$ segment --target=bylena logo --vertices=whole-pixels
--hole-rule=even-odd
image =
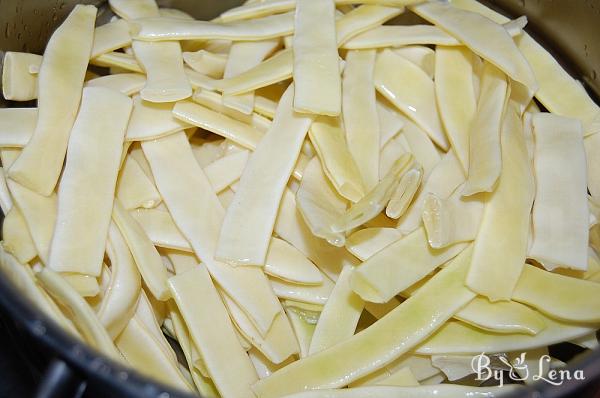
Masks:
[[[530,379],[534,381],[541,380],[545,382],[556,386],[561,385],[568,380],[586,380],[582,370],[576,370],[572,372],[566,369],[548,369],[552,358],[548,355],[542,355],[537,363],[526,363],[526,353],[522,353],[512,363],[504,356],[497,356],[498,360],[504,365],[501,370],[499,366],[491,366],[491,358],[484,353],[482,353],[473,357],[471,364],[472,369],[477,376],[476,380],[481,381],[486,381],[492,379],[498,382],[501,387],[505,384],[505,369],[508,373],[508,378],[513,381],[522,381]]]

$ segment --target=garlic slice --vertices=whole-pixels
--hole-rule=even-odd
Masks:
[[[534,92],[539,88],[532,68],[519,50],[508,32],[504,27],[477,13],[466,11],[445,3],[426,3],[417,5],[411,8],[413,12],[430,22],[438,26],[462,42],[474,52],[486,60],[492,63],[514,80],[525,86],[529,90]]]
[[[434,83],[421,69],[414,64],[389,50],[385,50],[377,56],[375,71],[375,85],[378,91],[416,123],[423,128],[435,143],[443,149],[447,150],[449,146],[436,105]]]
[[[95,58],[103,54],[131,45],[131,37],[129,31],[129,26],[127,22],[121,18],[117,20],[97,27],[94,31],[94,38],[90,58]]]
[[[296,0],[295,29],[293,43],[293,52],[294,56],[293,75],[295,85],[294,98],[294,108],[295,112],[309,113],[332,116],[338,116],[341,112],[341,103],[342,89],[335,30],[335,5],[333,0],[323,0],[316,2],[309,0]]]
[[[202,74],[212,78],[218,79],[222,78],[227,63],[228,57],[221,54],[216,54],[202,49],[195,52],[183,52],[182,56],[186,64],[196,71]]]
[[[139,208],[153,208],[159,205],[162,200],[154,184],[141,168],[137,162],[130,156],[126,156],[125,160],[121,169],[116,188],[116,196],[119,200],[125,209],[129,210]]]
[[[175,104],[173,111],[173,116],[177,119],[202,128],[229,139],[234,142],[246,148],[254,150],[263,138],[263,134],[252,126],[215,111],[189,101],[183,101]]]
[[[465,171],[469,170],[469,130],[476,113],[477,103],[473,81],[473,54],[465,47],[451,47],[437,46],[435,56],[435,91],[440,115],[450,142]]]
[[[515,106],[508,106],[501,134],[502,156],[502,171],[498,185],[485,204],[484,212],[479,231],[474,243],[474,253],[466,284],[471,289],[493,301],[510,299],[513,290],[516,285],[524,263],[527,250],[530,225],[530,213],[535,193],[533,174],[522,132],[522,125]]]
[[[175,117],[173,113],[174,107],[179,104],[167,103],[156,103],[145,100],[136,95],[133,102],[133,109],[130,121],[128,125],[125,139],[128,141],[140,141],[154,139],[178,132],[190,127],[190,124]]]
[[[588,261],[589,213],[587,202],[586,159],[581,122],[576,119],[570,119],[546,113],[537,113],[532,118],[535,146],[534,166],[535,176],[535,201],[532,212],[532,224],[533,240],[530,244],[528,256],[541,263],[546,269],[565,268],[586,270]],[[561,215],[558,219],[555,215],[559,208]]]
[[[38,254],[39,258],[44,264],[48,264],[48,255],[56,221],[57,211],[57,197],[54,193],[48,197],[40,195],[24,187],[10,179],[7,179],[7,184],[15,205],[21,212],[24,217]]]
[[[147,75],[147,79],[146,84],[140,93],[143,100],[160,103],[167,102],[173,102],[187,98],[192,95],[192,88],[183,67],[183,61],[181,47],[179,42],[151,43],[134,40],[132,44],[133,51],[136,58]]]
[[[425,232],[422,227],[414,232],[390,244],[370,257],[354,270],[351,281],[351,285],[354,291],[367,301],[379,303],[385,303],[399,293],[425,277],[429,273],[456,256],[466,248],[466,244],[461,243],[441,249],[434,249],[429,246]]]
[[[155,0],[109,0],[109,4],[112,11],[120,17],[128,20],[155,16],[159,16],[159,10]]]
[[[20,210],[16,207],[12,207],[6,214],[3,221],[2,228],[3,247],[6,252],[14,256],[21,264],[25,264],[34,259],[37,255],[37,251],[32,239],[26,222]]]
[[[205,267],[199,266],[179,275],[170,278],[169,283],[172,294],[185,321],[192,339],[200,353],[210,376],[223,398],[231,397],[250,398],[254,397],[250,387],[258,378],[252,364],[245,351],[240,345],[231,321]],[[193,304],[198,298],[199,288],[202,292],[202,306],[198,307]]]
[[[84,85],[84,87],[105,87],[122,93],[129,96],[136,94],[145,86],[146,78],[144,75],[137,73],[118,73],[120,74],[102,76],[87,81]]]
[[[215,257],[237,265],[260,265],[264,264],[270,238],[283,191],[292,172],[306,134],[312,121],[312,117],[297,114],[293,109],[294,85],[287,89],[281,100],[273,123],[250,158],[240,180],[235,199],[227,211],[220,233],[219,241]],[[270,191],[255,189],[262,186],[270,186]]]
[[[43,59],[41,55],[19,52],[8,51],[4,54],[2,72],[2,91],[3,95],[6,100],[21,101],[28,101],[38,98],[38,78],[37,74],[32,73],[32,69],[39,69]]]
[[[372,256],[386,247],[402,238],[402,234],[395,228],[366,228],[353,233],[346,239],[346,249],[362,261],[365,261]]]
[[[36,278],[47,292],[63,306],[67,308],[72,315],[72,320],[84,337],[86,341],[105,355],[118,362],[124,362],[123,358],[116,348],[107,332],[99,321],[92,309],[87,303],[59,274],[52,271],[48,268],[43,268],[40,272],[36,274]]]
[[[80,102],[85,72],[87,67],[92,44],[96,11],[96,7],[77,5],[58,29],[54,32],[47,45],[39,74],[38,119],[34,133],[22,153],[9,170],[9,177],[26,187],[43,195],[50,195],[58,180],[63,164],[70,132],[74,122]],[[55,93],[62,93],[58,98]]]
[[[38,116],[38,110],[35,108],[2,108],[0,111],[0,147],[4,148],[9,147],[22,147],[26,146],[34,132],[36,127]],[[5,168],[9,166],[3,164]]]
[[[111,262],[110,281],[103,298],[97,313],[98,318],[113,340],[121,333],[135,313],[140,292],[141,286],[141,278],[129,248],[126,243],[117,226],[112,222],[108,230],[107,252]]]
[[[318,285],[305,285],[288,282],[279,278],[271,277],[269,280],[275,295],[281,299],[286,299],[306,303],[320,305],[324,305],[328,300],[335,285],[326,277],[322,277],[322,283]]]
[[[169,297],[169,293],[167,285],[168,274],[156,249],[142,228],[122,206],[118,201],[115,201],[113,212],[113,219],[127,242],[139,271],[146,285],[157,300],[166,301]]]
[[[257,349],[270,361],[276,364],[280,364],[293,355],[299,353],[299,348],[298,343],[288,319],[285,315],[283,311],[275,317],[273,324],[266,335],[261,335],[250,320],[231,298],[223,293],[222,298],[235,326],[242,335],[251,342],[253,346]]]
[[[260,63],[279,46],[280,40],[278,39],[267,40],[252,42],[234,42],[231,47],[224,71],[223,77],[228,78],[236,76],[251,69]],[[236,110],[248,115],[252,113],[254,109],[254,92],[248,92],[240,95],[224,95],[222,101],[225,106]]]
[[[544,347],[561,342],[572,340],[587,335],[596,329],[592,326],[587,326],[568,324],[541,315],[547,327],[535,335],[521,334],[507,334],[490,332],[456,321],[449,321],[420,346],[415,349],[416,353],[424,355],[451,354],[473,354],[505,352],[519,352]]]
[[[310,140],[314,147],[320,160],[324,172],[338,193],[346,199],[356,202],[364,196],[364,190],[360,172],[354,159],[349,150],[349,143],[347,146],[347,132],[345,134],[339,118],[324,117],[320,116],[312,124],[309,131]],[[376,166],[378,169],[378,162]]]
[[[270,243],[264,268],[264,272],[268,275],[278,278],[291,283],[311,285],[318,285],[324,282],[321,274],[314,264],[309,260],[297,249],[282,239],[276,238],[272,238]]]
[[[467,196],[482,192],[493,192],[502,169],[501,143],[501,132],[508,99],[510,94],[510,90],[506,76],[491,63],[485,63],[482,74],[480,86],[480,94],[477,108],[469,132],[469,153],[468,178],[463,190],[463,195]]]
[[[254,384],[253,389],[260,398],[270,398],[310,389],[341,387],[391,362],[418,344],[447,321],[453,314],[475,297],[475,294],[468,290],[463,283],[470,259],[470,251],[466,251],[432,279],[412,297],[365,330],[330,348],[293,363],[269,377]],[[412,263],[412,267],[417,269],[417,263]],[[321,371],[326,366],[329,372]]]
[[[280,310],[279,303],[268,285],[268,281],[261,269],[254,267],[234,267],[215,260],[214,254],[224,214],[223,209],[207,178],[194,157],[185,134],[182,132],[153,141],[142,142],[143,151],[151,166],[158,189],[178,228],[189,242],[197,256],[207,267],[211,275],[219,285],[246,313],[254,322],[258,329],[264,333],[268,330],[275,316]],[[190,201],[192,197],[197,199]]]
[[[523,269],[513,293],[512,299],[527,304],[552,317],[567,322],[600,323],[600,316],[596,292],[598,285],[594,282],[573,278],[550,272],[526,264]],[[553,294],[548,294],[549,290]]]
[[[175,19],[171,18],[143,18],[132,23],[132,35],[134,39],[149,41],[184,40],[212,40],[217,39],[237,41],[249,41],[264,40],[288,35],[294,32],[294,20],[293,13],[280,14],[226,24],[204,21]]]
[[[357,166],[366,190],[368,191],[375,187],[379,181],[379,154],[380,136],[379,119],[376,104],[376,98],[374,86],[374,72],[376,55],[375,51],[349,51],[346,56],[346,64],[343,74],[343,89],[342,106],[344,125],[346,132],[346,139],[348,148]],[[353,200],[355,202],[363,195]]]
[[[353,336],[355,332],[359,319],[364,308],[364,301],[352,291],[350,284],[350,278],[352,274],[352,267],[347,266],[343,269],[319,317],[311,342],[309,350],[309,355],[319,352],[335,345]]]
[[[58,206],[56,224],[53,235],[48,266],[55,271],[80,273],[95,276],[100,276],[110,218],[125,131],[131,111],[132,104],[130,99],[122,94],[103,88],[84,88],[79,112],[70,135],[67,152],[68,155],[58,190]],[[111,114],[110,118],[99,119],[97,115]],[[89,160],[94,159],[93,165]]]
[[[117,52],[109,52],[101,55],[94,59],[90,60],[90,64],[99,66],[112,68],[116,67],[127,71],[134,72],[142,74],[144,71],[138,62],[133,55],[125,53]]]

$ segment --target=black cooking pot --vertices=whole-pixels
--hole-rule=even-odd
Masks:
[[[41,398],[102,397],[163,398],[192,396],[167,387],[111,360],[71,337],[28,302],[0,272],[0,331],[11,339],[1,344],[12,344],[11,351],[20,353],[28,368],[19,368],[18,372],[26,372],[35,386],[24,386],[22,390]],[[512,17],[527,15],[529,19],[528,31],[560,60],[568,71],[583,82],[595,99],[600,93],[600,79],[596,70],[600,63],[600,2],[592,0],[498,0],[483,2]],[[77,3],[93,4],[99,7],[99,22],[107,22],[112,14],[103,0],[0,0],[0,50],[24,51],[41,54],[50,35]],[[517,397],[587,397],[600,396],[600,350],[581,355],[569,364],[571,370],[582,369],[586,380],[567,380],[559,387],[544,382],[526,387],[512,396]],[[158,0],[161,6],[181,9],[199,19],[210,19],[227,9],[240,4],[241,0]],[[576,351],[571,347],[563,345],[552,349],[563,351],[561,355],[572,356]]]

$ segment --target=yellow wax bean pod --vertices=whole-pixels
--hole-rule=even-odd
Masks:
[[[316,325],[316,322],[310,321],[305,317],[302,316],[300,311],[292,307],[285,307],[286,314],[292,326],[300,347],[300,358],[304,358],[308,356],[308,351]]]
[[[231,154],[214,161],[205,167],[204,170],[215,192],[218,193],[224,190],[240,178],[249,158],[249,151],[243,149],[243,151]]]
[[[294,356],[287,359],[287,360],[279,364],[275,364],[267,359],[262,353],[255,348],[253,348],[247,352],[260,379],[267,377],[277,370],[287,365],[295,360]],[[286,317],[285,313],[283,316]]]
[[[161,197],[153,183],[143,171],[137,162],[131,156],[127,156],[121,169],[116,188],[116,196],[120,201],[124,208],[128,210],[139,208],[155,208],[161,201]]]
[[[297,249],[282,239],[276,238],[272,238],[270,243],[264,268],[265,273],[274,277],[293,283],[311,285],[317,285],[323,283],[323,278],[321,274],[314,264],[309,260]]]
[[[58,190],[58,204],[57,219],[51,246],[48,266],[55,271],[81,273],[99,277],[103,259],[124,137],[132,106],[131,99],[120,93],[104,88],[84,88],[79,112],[70,135],[67,152],[68,156]],[[97,119],[99,114],[111,114],[110,118]],[[90,159],[97,160],[90,165]]]
[[[386,302],[399,293],[425,277],[429,273],[456,256],[466,248],[466,244],[458,244],[441,249],[434,249],[429,246],[424,228],[419,228],[414,232],[394,242],[370,257],[362,264],[354,270],[351,282],[353,290],[367,301],[382,303]],[[415,268],[414,264],[418,263],[419,267]]]
[[[349,388],[377,385],[385,385],[380,383],[385,381],[391,377],[396,373],[405,369],[409,369],[413,376],[417,381],[421,380],[422,381],[427,379],[440,373],[438,369],[433,366],[429,357],[419,356],[409,354],[405,354],[384,367],[373,372],[350,384]]]
[[[3,95],[6,100],[21,101],[28,101],[38,98],[38,78],[37,73],[32,73],[33,70],[39,70],[42,60],[42,56],[35,54],[7,51],[4,55],[2,73],[2,91]]]
[[[22,153],[9,170],[9,177],[34,191],[44,195],[50,195],[59,179],[67,147],[70,132],[74,122],[80,102],[84,78],[92,45],[94,24],[97,11],[95,7],[77,5],[59,28],[54,32],[47,45],[39,74],[38,119],[34,133]],[[56,97],[57,92],[61,93],[60,97]]]
[[[0,244],[0,269],[2,269],[3,275],[19,290],[17,291],[33,303],[47,316],[55,321],[66,331],[72,336],[80,340],[81,337],[69,319],[64,315],[56,304],[39,284],[35,277],[34,273],[29,265],[20,263],[10,254],[5,251],[3,246]]]
[[[348,135],[348,130],[344,131],[340,119],[328,117],[319,117],[313,123],[310,128],[309,133],[310,141],[313,145],[321,162],[323,170],[332,184],[340,195],[349,200],[356,202],[364,196],[364,189],[360,171],[357,166],[356,157],[352,155],[350,141]],[[379,159],[379,155],[376,156],[377,163],[374,167],[378,168]],[[376,149],[378,153],[377,141],[375,141]],[[378,170],[376,175],[378,183]]]
[[[275,373],[270,377],[257,382],[253,387],[254,392],[261,398],[275,397],[309,389],[342,387],[391,362],[418,344],[446,322],[453,314],[476,296],[465,287],[463,283],[470,259],[470,251],[466,251],[432,279],[416,294],[370,327],[346,340],[330,348],[298,361]],[[412,263],[412,267],[417,269],[417,263]]]
[[[379,158],[379,175],[384,176],[388,174],[392,167],[394,163],[401,157],[411,151],[406,140],[403,135],[399,135],[388,141],[388,142],[381,150]]]
[[[184,69],[181,48],[179,42],[153,43],[144,42],[137,40],[133,40],[132,47],[136,58],[147,75],[146,85],[140,92],[141,98],[147,101],[160,103],[167,102],[173,102],[187,98],[192,95],[192,88]]]
[[[402,238],[402,234],[395,228],[366,228],[353,233],[347,238],[345,248],[351,253],[363,262],[389,245]]]
[[[435,57],[435,91],[440,114],[442,121],[453,149],[456,153],[465,171],[469,170],[469,130],[476,112],[477,104],[473,82],[473,54],[465,47],[451,47],[437,46]]]
[[[449,381],[459,380],[476,372],[471,365],[474,357],[467,355],[433,355],[431,359],[433,366],[437,367],[445,374]]]
[[[376,102],[376,107],[378,119],[379,133],[379,148],[383,149],[388,142],[392,139],[402,130],[405,125],[404,119],[400,116],[389,102],[385,98],[379,97]]]
[[[418,386],[419,384],[418,380],[417,380],[409,367],[404,367],[390,375],[390,376],[378,382],[374,385],[390,386],[407,387],[414,386]]]
[[[421,183],[423,176],[423,169],[420,167],[415,167],[407,171],[401,178],[386,207],[386,215],[393,219],[398,219],[404,214],[410,205]]]
[[[177,119],[196,126],[200,127],[229,139],[234,142],[246,148],[254,150],[257,146],[263,137],[263,133],[250,125],[234,119],[224,114],[222,114],[190,101],[183,101],[175,104],[173,111],[173,116]]]
[[[534,335],[543,330],[546,326],[544,319],[539,313],[526,306],[513,301],[507,301],[492,303],[484,297],[477,297],[454,316],[455,318],[475,326],[482,329],[497,333],[509,334],[514,333],[522,333]]]
[[[184,61],[189,67],[198,72],[209,77],[217,79],[222,79],[227,61],[227,57],[221,54],[216,54],[202,49],[195,52],[183,52],[182,56]]]
[[[374,398],[386,398],[390,397],[399,398],[459,398],[482,397],[489,398],[500,397],[507,393],[518,391],[519,387],[512,385],[485,387],[477,387],[457,385],[424,385],[420,386],[372,386],[343,389],[328,389],[311,391],[288,395],[284,398],[361,398],[365,397]]]
[[[286,91],[280,102],[273,124],[265,135],[249,160],[240,181],[233,204],[228,210],[224,220],[215,257],[235,264],[256,265],[263,265],[280,201],[287,182],[292,172],[305,137],[313,117],[297,114],[293,109],[294,86],[292,84]],[[270,191],[256,190],[257,186],[271,186]],[[239,221],[244,220],[243,225]]]
[[[209,374],[222,397],[253,397],[250,387],[258,378],[250,360],[238,341],[232,325],[225,308],[205,268],[200,266],[169,279],[170,290],[187,325],[190,334],[203,359]],[[198,289],[202,290],[203,307],[199,308],[192,303],[198,298]]]
[[[173,114],[173,109],[176,104],[170,103],[155,103],[145,100],[138,96],[135,96],[133,104],[133,110],[130,121],[128,125],[125,139],[128,141],[140,141],[158,138],[181,131],[191,126],[190,124],[177,118]]]
[[[40,195],[24,187],[8,178],[7,184],[15,205],[21,212],[25,220],[34,243],[39,257],[44,264],[48,265],[48,257],[56,221],[57,215],[57,197],[55,193],[48,197]]]
[[[345,49],[368,49],[392,47],[398,47],[412,45],[431,45],[456,46],[460,45],[459,41],[448,34],[438,27],[427,25],[414,25],[406,26],[399,25],[395,26],[380,26],[357,35],[341,46]]]
[[[524,263],[527,250],[530,225],[530,213],[534,198],[535,191],[532,168],[528,155],[522,131],[522,126],[516,108],[511,105],[507,110],[501,134],[502,156],[502,173],[496,189],[486,201],[482,220],[474,245],[473,259],[466,282],[468,287],[493,301],[510,299],[513,290],[517,282]],[[502,236],[502,240],[497,239]]]
[[[223,78],[235,77],[259,64],[270,54],[276,50],[280,42],[279,38],[261,41],[249,42],[236,42],[232,44],[224,71]],[[240,95],[224,95],[222,101],[225,106],[239,111],[245,114],[251,114],[254,109],[254,92],[248,92]]]
[[[500,138],[504,116],[510,91],[506,76],[491,63],[485,63],[481,76],[479,102],[469,132],[469,158],[467,183],[464,188],[463,194],[468,196],[480,192],[493,192],[502,169],[502,162]]]
[[[379,181],[379,156],[380,136],[379,119],[376,104],[376,94],[373,81],[376,54],[374,50],[365,51],[350,51],[346,56],[346,64],[343,75],[343,88],[342,107],[344,124],[348,149],[356,163],[366,190],[372,189]]]
[[[352,205],[332,226],[333,232],[343,232],[348,231],[361,225],[372,219],[380,213],[388,203],[402,176],[409,170],[413,163],[414,159],[412,155],[408,153],[403,155],[395,161],[391,168],[385,176],[373,189],[357,202]]]
[[[483,214],[484,206],[484,198],[478,197],[463,198],[460,186],[448,199],[442,199],[433,194],[429,194],[426,198],[423,204],[423,212],[422,216],[424,226],[427,232],[429,244],[434,248],[440,248],[460,242],[464,242],[473,241],[477,235]]]
[[[112,222],[108,233],[107,252],[111,262],[111,266],[110,279],[97,313],[98,318],[109,334],[114,339],[121,333],[135,313],[140,293],[141,285],[141,279],[134,260],[131,254],[130,250],[117,226]]]
[[[47,292],[63,306],[67,308],[73,316],[72,320],[87,342],[103,354],[116,361],[123,362],[123,358],[115,346],[112,340],[100,322],[91,308],[87,303],[59,274],[54,272],[46,267],[36,274],[36,278]]]
[[[196,19],[189,14],[181,10],[174,8],[159,8],[159,12],[160,16],[164,17],[173,18],[178,18],[186,20],[192,20]]]
[[[352,267],[348,266],[343,269],[319,317],[311,342],[309,350],[309,355],[319,352],[347,339],[354,335],[359,319],[364,308],[364,302],[357,294],[352,291],[350,284],[350,278],[352,274]]]
[[[273,0],[266,2],[258,2],[244,5],[232,8],[220,14],[219,18],[222,22],[227,23],[235,21],[262,17],[283,12],[287,12],[294,9],[296,5],[296,0]]]
[[[274,117],[276,110],[277,103],[271,99],[258,95],[255,98],[255,112],[271,119]]]
[[[375,71],[375,85],[378,91],[422,128],[423,128],[435,143],[443,149],[449,149],[449,144],[444,132],[436,104],[434,84],[427,74],[416,65],[389,50],[385,50],[377,56]]]
[[[342,17],[336,20],[336,31],[338,47],[341,46],[353,37],[388,21],[404,12],[404,8],[400,7],[387,7],[376,5],[363,5],[353,9]]]
[[[169,312],[169,316],[172,321],[175,330],[176,338],[183,352],[194,383],[198,391],[204,396],[208,398],[214,398],[219,396],[213,382],[208,376],[205,366],[201,370],[195,365],[201,361],[197,361],[199,354],[190,336],[189,331],[182,316],[173,300],[168,302]]]
[[[10,195],[7,184],[6,179],[4,167],[0,167],[0,206],[2,213],[6,216],[13,207],[13,201]]]
[[[436,62],[436,51],[428,47],[419,45],[413,45],[411,46],[405,46],[394,49],[393,52],[409,60],[426,72],[431,79],[435,78]],[[437,49],[442,48],[450,49],[439,45]]]
[[[155,298],[159,300],[164,301],[169,298],[169,292],[167,284],[168,275],[167,271],[162,262],[159,254],[154,246],[142,228],[122,206],[117,200],[114,205],[113,214],[113,219],[119,228],[129,247],[134,258],[139,271],[145,283]]]
[[[89,275],[73,273],[61,273],[61,275],[66,282],[81,296],[85,298],[94,297],[99,294],[99,286],[98,282],[96,278]]]
[[[192,250],[187,240],[178,229],[168,211],[156,209],[138,209],[130,212],[131,215],[141,227],[154,245],[165,248],[179,250],[187,252],[191,252]]]
[[[521,352],[575,339],[586,335],[595,330],[597,326],[585,326],[563,323],[548,317],[543,316],[546,327],[535,335],[494,333],[457,321],[449,321],[420,346],[415,349],[416,353],[424,355],[449,354],[473,354],[507,352]]]
[[[527,304],[552,317],[568,322],[580,322],[595,323],[600,322],[600,307],[595,292],[597,288],[596,283],[553,273],[526,264],[513,293],[512,299]],[[548,295],[548,291],[553,292]]]
[[[532,120],[535,143],[534,170],[535,174],[535,201],[532,212],[533,240],[530,245],[528,257],[540,262],[548,271],[559,267],[586,270],[588,261],[589,213],[587,204],[586,157],[583,141],[583,131],[580,121],[546,113],[533,114]],[[553,216],[557,209],[561,209],[561,218],[557,219]]]
[[[265,335],[261,335],[252,322],[238,306],[224,293],[222,297],[234,324],[242,335],[257,349],[268,359],[275,364],[279,364],[283,362],[291,356],[299,353],[299,346],[289,321],[282,310],[276,317],[269,331]]]
[[[425,181],[430,175],[432,171],[441,160],[441,155],[427,133],[413,122],[405,118],[404,121],[404,126],[402,130],[402,135],[408,144],[409,150],[415,157],[416,161],[423,167],[424,175],[423,177]]]
[[[37,251],[22,213],[17,207],[12,207],[6,214],[3,222],[2,229],[3,247],[6,252],[12,254],[20,263],[25,264],[27,263],[37,256]]]
[[[120,74],[102,76],[89,80],[84,85],[84,87],[106,87],[122,93],[129,96],[136,94],[145,86],[146,78],[143,74],[137,73],[118,73]]]
[[[599,344],[598,339],[595,332],[590,334],[571,341],[573,343],[580,346],[580,347],[587,348],[591,350],[593,350],[597,348]]]
[[[159,14],[159,9],[155,1],[156,0],[110,0],[109,3],[111,10],[120,17],[128,20],[140,18],[158,16]]]
[[[129,31],[129,26],[127,22],[121,18],[117,20],[97,27],[94,32],[94,39],[90,57],[95,58],[103,54],[131,45],[131,37]]]
[[[461,41],[475,53],[496,66],[514,80],[525,86],[529,91],[536,92],[538,85],[533,70],[514,42],[509,33],[504,27],[476,13],[459,9],[449,4],[433,3],[415,5],[411,9],[421,17],[443,29],[451,35]]]
[[[224,215],[224,211],[206,176],[193,156],[190,146],[184,133],[181,132],[155,141],[146,141],[141,144],[151,166],[159,191],[175,222],[179,229],[189,242],[197,256],[205,263],[211,275],[219,285],[246,313],[255,323],[259,330],[266,333],[279,310],[279,303],[268,285],[268,281],[261,269],[254,267],[234,267],[215,260],[214,255],[218,237]],[[190,202],[190,196],[198,199]]]
[[[139,297],[137,307],[135,310],[135,316],[155,338],[158,344],[164,353],[172,359],[176,361],[176,356],[172,348],[164,336],[160,326],[163,322],[163,320],[166,315],[166,307],[160,310],[164,313],[160,313],[154,305],[157,301],[149,298],[144,289],[141,289]]]
[[[293,13],[285,13],[245,21],[241,21],[227,24],[206,21],[186,20],[158,17],[160,18],[145,18],[137,20],[132,24],[132,35],[134,39],[150,41],[181,40],[212,40],[217,39],[239,41],[252,41],[269,39],[291,34],[294,30],[294,18]]]
[[[341,113],[341,103],[342,89],[335,30],[335,5],[333,0],[324,0],[317,2],[306,0],[296,0],[295,29],[293,43],[293,52],[294,56],[293,75],[295,84],[294,105],[294,110],[298,112],[337,116]],[[318,47],[315,43],[319,43]]]
[[[304,303],[323,305],[326,303],[334,287],[333,281],[326,277],[322,277],[322,283],[318,285],[309,285],[293,283],[274,277],[270,277],[269,280],[274,293],[281,299],[287,299],[297,301]]]
[[[347,201],[339,195],[330,184],[321,167],[321,163],[317,157],[313,157],[309,162],[303,173],[303,177],[296,195],[297,207],[310,230],[315,236],[327,240],[328,243],[341,248],[345,242],[345,234],[333,231],[333,224],[345,213],[347,206]]]
[[[118,337],[115,342],[117,346],[129,364],[143,374],[158,380],[163,383],[181,390],[188,391],[193,390],[177,366],[177,362],[166,356],[160,348],[155,338],[136,317],[133,317]]]
[[[36,108],[2,108],[0,111],[0,147],[4,148],[11,147],[22,147],[26,146],[34,132],[37,122],[38,112]],[[3,164],[6,168],[8,165]]]
[[[115,68],[119,68],[126,71],[140,73],[141,75],[144,71],[136,59],[132,54],[123,53],[119,52],[110,52],[101,55],[89,61],[91,64],[104,67]]]
[[[597,170],[600,168],[600,134],[594,134],[584,139],[584,145],[586,154],[587,166],[587,186],[593,198],[600,198],[600,174]]]

